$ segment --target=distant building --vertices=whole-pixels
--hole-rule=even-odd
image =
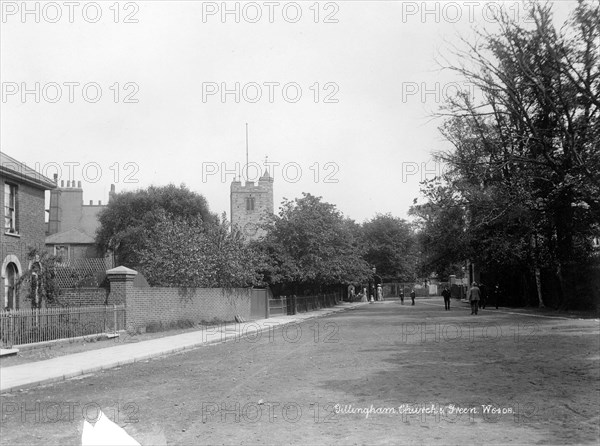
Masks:
[[[61,180],[61,186],[51,191],[49,217],[46,241],[46,246],[51,254],[60,255],[64,262],[72,262],[82,259],[103,258],[94,241],[97,229],[101,226],[97,215],[108,206],[100,201],[95,205],[90,199],[89,205],[84,204],[81,182],[67,181],[66,186]],[[115,193],[115,186],[111,184],[111,190],[109,194],[109,203]],[[107,264],[107,268],[112,267],[111,264]]]
[[[75,260],[89,258],[96,258],[103,257],[99,251],[93,237],[76,228],[73,228],[66,231],[48,236],[46,238],[46,246],[51,254],[61,257],[62,261],[66,263]]]
[[[0,308],[18,309],[23,305],[22,298],[19,294],[16,284],[17,280],[29,267],[28,253],[31,248],[44,249],[45,234],[46,230],[45,221],[45,190],[52,190],[56,187],[56,183],[4,153],[0,151],[0,184],[3,190],[0,196],[0,206],[4,216],[0,233],[0,259],[2,263],[0,269],[1,280],[0,287]]]
[[[264,230],[260,229],[259,225],[263,222],[266,215],[273,214],[274,210],[273,183],[273,178],[269,176],[267,170],[259,179],[257,185],[253,182],[246,182],[243,186],[240,181],[234,180],[231,184],[231,193],[230,197],[231,209],[231,225],[240,229],[248,241],[259,238],[264,235]]]

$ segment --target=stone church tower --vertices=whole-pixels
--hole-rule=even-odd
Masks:
[[[241,181],[235,180],[231,183],[230,203],[231,205],[231,223],[232,227],[238,227],[243,233],[247,240],[254,240],[264,235],[264,231],[258,227],[266,215],[273,214],[274,210],[273,183],[273,178],[269,176],[266,169],[264,173],[259,179],[257,185],[253,182],[246,182],[243,186]]]

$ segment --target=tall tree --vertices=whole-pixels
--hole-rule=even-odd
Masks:
[[[442,133],[454,146],[454,150],[440,156],[451,168],[443,180],[456,196],[455,204],[464,209],[469,240],[467,255],[479,255],[482,261],[490,263],[488,252],[495,250],[496,258],[512,250],[516,260],[530,266],[535,273],[541,303],[540,267],[552,267],[559,280],[562,307],[567,307],[575,297],[573,285],[577,267],[583,265],[589,252],[589,237],[597,232],[600,217],[600,71],[600,2],[580,1],[565,26],[559,31],[554,26],[551,4],[532,3],[532,26],[518,23],[503,12],[498,17],[500,31],[496,33],[481,33],[475,44],[464,41],[465,49],[457,51],[458,60],[448,66],[483,93],[483,100],[478,102],[466,95],[458,95],[450,101],[442,114],[449,117],[442,128]]]
[[[162,210],[168,217],[189,222],[199,221],[204,223],[203,227],[207,228],[217,223],[218,217],[210,212],[206,199],[201,195],[190,190],[184,185],[177,187],[172,184],[165,186],[152,186],[132,192],[123,192],[115,195],[106,208],[99,215],[100,227],[96,235],[96,242],[104,251],[113,250],[119,264],[130,267],[137,267],[140,260],[137,254],[141,249],[147,246],[148,241],[147,234],[159,221],[158,216]]]
[[[379,214],[362,225],[362,246],[363,258],[377,269],[377,273],[385,280],[394,280],[407,281],[415,279],[415,256],[416,240],[411,225],[404,220],[394,217],[390,214]]]
[[[155,214],[156,224],[151,228],[144,229],[144,237],[148,243],[134,247],[134,253],[139,260],[138,268],[148,280],[151,285],[160,286],[201,287],[244,287],[258,285],[262,281],[257,271],[259,259],[258,254],[245,242],[240,232],[236,228],[230,231],[228,223],[224,220],[217,224],[206,224],[197,219],[174,218],[161,209]]]
[[[334,205],[321,201],[320,197],[305,193],[302,198],[284,201],[278,215],[272,217],[271,221],[266,224],[267,234],[260,245],[268,260],[264,271],[266,279],[269,283],[277,285],[288,284],[293,292],[309,291],[316,292],[322,291],[328,286],[366,280],[370,272],[368,264],[359,256],[358,241],[354,239],[351,226]]]

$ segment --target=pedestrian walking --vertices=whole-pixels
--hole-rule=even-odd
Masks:
[[[473,282],[468,294],[468,299],[471,305],[471,315],[477,315],[478,313],[478,307],[481,296],[481,293],[479,288],[478,287],[476,282]]]
[[[355,288],[353,284],[350,284],[348,287],[348,300],[351,302],[353,302],[355,297]]]
[[[450,300],[451,294],[449,289],[445,286],[442,292],[442,297],[444,298],[445,310],[450,310]]]
[[[377,284],[377,299],[378,301],[382,301],[383,300],[383,296],[382,287],[380,283],[378,286]]]
[[[415,305],[415,301],[416,293],[414,288],[413,288],[410,294],[411,300],[412,300],[412,304],[413,306]]]
[[[404,294],[403,290],[401,290],[399,295],[402,306],[404,303]]]

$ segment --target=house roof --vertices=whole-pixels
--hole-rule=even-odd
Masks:
[[[56,183],[23,163],[9,156],[5,152],[0,152],[0,173],[4,176],[10,177],[12,179],[23,182],[42,189],[52,189],[56,188]]]
[[[94,238],[76,228],[71,229],[60,233],[50,235],[46,237],[45,244],[95,244]]]

